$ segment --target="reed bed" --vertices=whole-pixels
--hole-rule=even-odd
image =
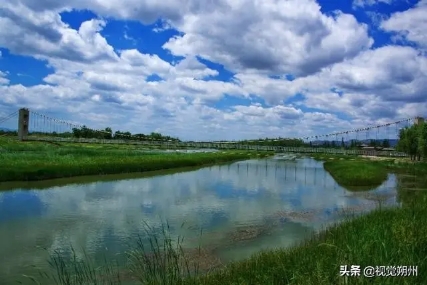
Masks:
[[[88,144],[72,145],[50,144],[33,142],[14,142],[3,143],[0,153],[0,182],[11,181],[22,181],[39,180],[87,175],[98,175],[154,171],[185,167],[194,167],[229,162],[256,157],[262,157],[270,154],[264,153],[238,151],[228,151],[208,153],[171,153],[147,151],[142,149],[123,147],[114,148]]]

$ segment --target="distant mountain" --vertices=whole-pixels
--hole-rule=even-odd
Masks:
[[[8,128],[4,128],[0,127],[0,131],[4,131],[8,132],[11,131],[15,131],[13,130]]]

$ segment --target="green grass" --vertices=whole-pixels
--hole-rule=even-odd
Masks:
[[[11,181],[29,181],[89,175],[96,175],[143,172],[162,170],[185,167],[194,167],[228,162],[256,157],[266,157],[268,153],[241,151],[224,151],[213,153],[161,153],[147,152],[134,146],[121,146],[81,144],[54,144],[35,142],[21,142],[2,139],[0,153],[0,182]]]
[[[297,247],[266,252],[258,254],[247,260],[229,265],[224,270],[200,277],[197,284],[324,284],[423,284],[427,277],[427,219],[425,219],[427,212],[425,207],[418,208],[388,209],[375,211],[369,214],[330,228],[301,245]],[[353,277],[339,277],[340,265],[381,266],[417,265],[419,277],[397,277],[391,278],[379,277],[375,278]]]
[[[259,253],[246,260],[229,264],[220,269],[205,273],[199,271],[198,264],[188,257],[181,245],[182,237],[173,240],[168,233],[163,231],[158,235],[148,233],[148,243],[138,238],[137,247],[127,253],[128,261],[125,265],[106,261],[103,266],[96,267],[87,259],[83,261],[65,257],[57,251],[51,256],[50,264],[56,273],[50,279],[61,285],[88,284],[120,284],[124,281],[134,280],[138,284],[213,284],[293,284],[297,285],[364,284],[408,284],[412,285],[423,284],[427,275],[427,212],[424,199],[421,204],[419,200],[410,206],[397,209],[379,209],[366,215],[345,222],[327,229],[308,240],[292,248],[272,250]],[[388,277],[364,278],[362,272],[360,277],[343,277],[339,275],[340,265],[360,265],[362,269],[367,266],[418,266],[418,276],[404,277]]]
[[[338,184],[344,187],[351,187],[356,189],[360,186],[377,187],[379,186],[387,179],[388,173],[387,169],[383,166],[379,164],[366,161],[332,160],[334,161],[325,161],[324,166],[325,170],[328,171]]]
[[[396,159],[392,158],[388,159],[374,160],[359,156],[327,155],[329,154],[317,154],[312,157],[316,160],[321,161],[325,161],[324,167],[339,184],[346,189],[354,191],[361,190],[370,190],[375,188],[382,184],[387,178],[387,173],[398,173],[411,175],[417,179],[417,185],[423,184],[427,186],[427,163],[423,162],[414,162],[404,158]]]

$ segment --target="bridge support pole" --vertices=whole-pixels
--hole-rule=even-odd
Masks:
[[[29,130],[29,110],[25,108],[21,108],[19,111],[18,122],[18,139],[21,141],[25,140],[27,138]]]

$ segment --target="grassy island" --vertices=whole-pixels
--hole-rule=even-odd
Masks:
[[[324,163],[324,167],[326,171],[328,171],[338,184],[344,187],[348,187],[367,186],[376,187],[380,185],[387,179],[388,171],[384,166],[380,164],[367,161],[333,160],[335,161],[328,161]]]

